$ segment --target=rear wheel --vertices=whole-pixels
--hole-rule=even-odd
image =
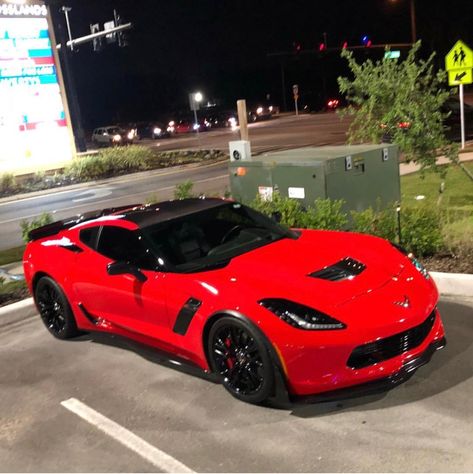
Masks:
[[[249,403],[260,403],[273,395],[274,387],[274,367],[263,336],[247,322],[230,316],[223,316],[211,327],[208,342],[211,369],[221,377],[223,385],[234,397]]]
[[[44,276],[37,282],[34,294],[35,302],[43,322],[52,335],[60,339],[66,339],[71,338],[80,334],[77,327],[73,313],[65,295],[57,283],[49,277]]]

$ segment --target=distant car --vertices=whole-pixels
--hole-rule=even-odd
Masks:
[[[199,119],[197,123],[195,123],[194,119],[190,118],[186,118],[178,120],[169,122],[168,131],[172,126],[172,133],[180,134],[183,133],[188,133],[203,132],[208,130],[208,123],[203,119]],[[173,124],[171,127],[171,123]]]
[[[281,392],[296,396],[346,394],[351,390],[367,391],[391,387],[409,378],[416,369],[429,361],[434,353],[445,345],[444,329],[437,306],[438,292],[434,282],[418,260],[396,245],[377,237],[355,233],[314,230],[290,230],[250,208],[229,200],[196,198],[102,210],[63,220],[32,230],[24,255],[24,274],[41,318],[51,334],[61,340],[77,336],[82,331],[99,331],[124,336],[168,351],[172,357],[180,357],[215,375],[232,395],[246,402],[259,403]],[[92,370],[95,362],[91,359],[77,362]]]
[[[270,105],[265,105],[261,103],[256,104],[258,105],[250,106],[248,110],[248,121],[253,122],[272,119],[273,114],[274,106]]]
[[[444,120],[445,132],[447,139],[454,141],[459,141],[461,138],[460,104],[458,100],[454,98],[449,98],[440,109],[443,114],[449,114]],[[465,103],[464,106],[465,128],[465,138],[473,137],[473,107]],[[412,127],[412,120],[407,117],[403,120],[400,120],[397,124],[397,128],[406,132]],[[387,124],[380,124],[380,128],[384,129],[383,142],[392,142],[392,131],[388,130]]]
[[[104,146],[117,146],[121,145],[132,144],[136,137],[136,131],[132,129],[127,129],[117,126],[107,126],[94,129],[92,136],[92,141],[97,147]]]
[[[215,110],[211,109],[204,111],[205,121],[207,128],[233,128],[237,126],[238,122],[238,116],[235,111],[227,110]]]
[[[136,124],[136,128],[138,140],[139,139],[147,138],[152,139],[156,139],[167,138],[170,136],[170,132],[167,130],[167,126],[160,122],[141,122]]]

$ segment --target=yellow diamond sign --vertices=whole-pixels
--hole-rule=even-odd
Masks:
[[[446,70],[448,71],[469,69],[473,68],[473,52],[466,44],[459,40],[455,44],[445,58]]]

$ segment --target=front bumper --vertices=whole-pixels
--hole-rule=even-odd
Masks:
[[[405,382],[414,374],[416,370],[430,361],[434,353],[446,346],[446,337],[442,338],[431,343],[424,352],[417,357],[405,363],[400,370],[386,377],[369,382],[353,386],[325,392],[313,395],[297,396],[292,397],[294,401],[305,403],[310,403],[334,401],[362,396],[371,395],[387,391]]]

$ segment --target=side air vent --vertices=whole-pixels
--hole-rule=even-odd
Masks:
[[[339,281],[347,279],[351,279],[360,274],[366,269],[366,265],[350,257],[347,257],[334,264],[326,267],[322,269],[309,274],[310,277],[333,281]]]

